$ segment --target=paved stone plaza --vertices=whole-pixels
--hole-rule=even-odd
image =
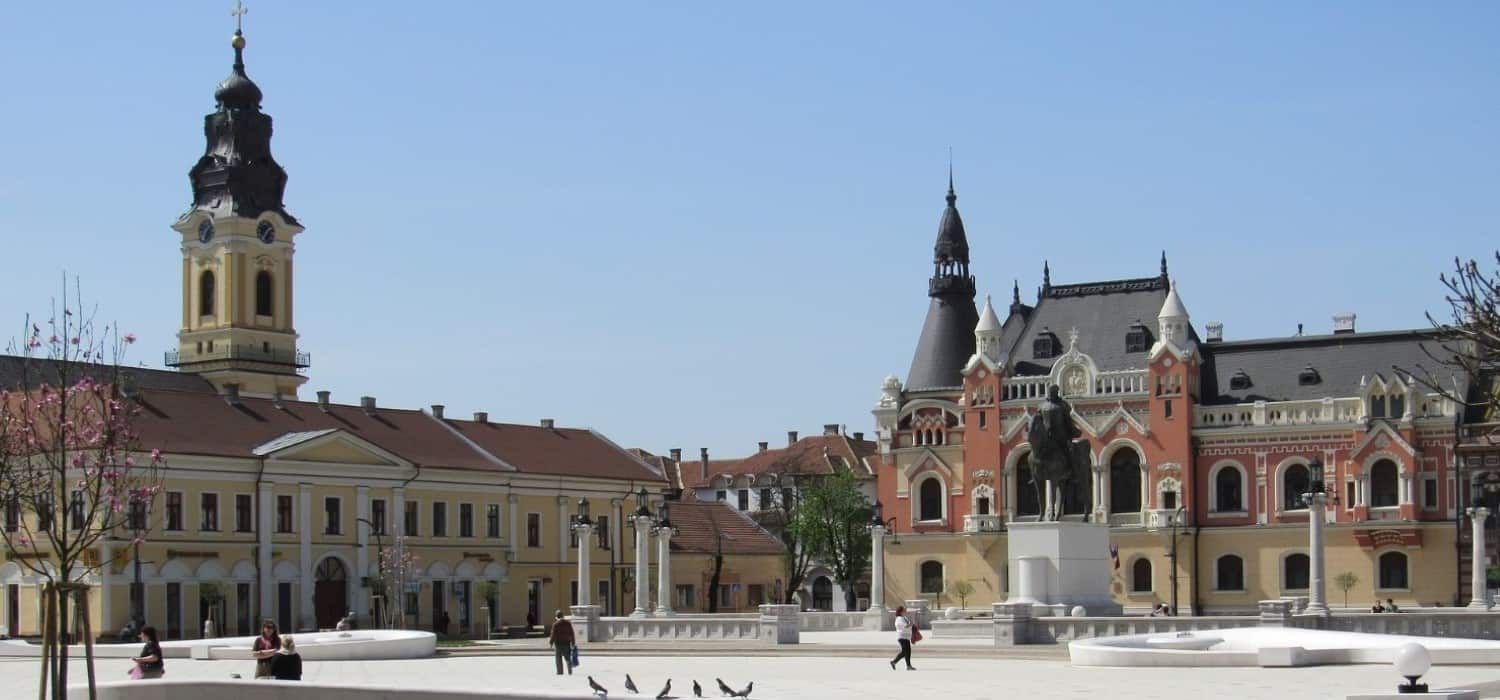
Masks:
[[[712,678],[720,677],[736,688],[755,680],[754,698],[884,698],[908,700],[914,697],[974,698],[1096,698],[1126,695],[1131,698],[1259,698],[1282,700],[1341,698],[1357,692],[1391,689],[1398,680],[1388,667],[1351,666],[1280,669],[1237,668],[1217,669],[1074,669],[1066,661],[925,657],[917,650],[917,672],[891,671],[881,658],[833,657],[807,655],[682,657],[585,656],[576,676],[559,678],[552,673],[552,659],[539,656],[473,656],[394,661],[307,662],[305,680],[342,685],[363,684],[481,690],[539,690],[560,693],[587,693],[585,672],[609,688],[613,697],[654,697],[668,675],[673,678],[673,697],[691,697],[691,678],[704,684],[705,697],[719,697]],[[1489,688],[1482,697],[1500,697],[1500,667],[1437,667],[1427,678],[1434,688],[1469,687]],[[169,660],[168,678],[227,678],[231,673],[251,674],[252,664],[242,661],[195,661]],[[0,681],[9,697],[34,697],[37,680],[36,660],[0,660]],[[123,678],[129,662],[103,659],[98,666],[101,679]],[[628,671],[643,693],[632,696],[621,685]],[[74,664],[73,679],[82,680],[82,664]]]

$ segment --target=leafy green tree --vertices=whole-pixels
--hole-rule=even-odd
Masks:
[[[853,474],[845,469],[832,475],[810,480],[804,485],[794,518],[787,527],[813,557],[825,563],[833,570],[834,576],[844,588],[847,610],[855,607],[855,581],[865,573],[870,562],[871,548],[868,526],[872,512]]]

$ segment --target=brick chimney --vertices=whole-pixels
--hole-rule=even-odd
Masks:
[[[709,453],[708,448],[704,447],[700,449],[700,479],[705,482],[707,482],[709,462]]]
[[[1205,325],[1206,333],[1206,342],[1215,343],[1223,341],[1223,322],[1209,322]]]
[[[473,413],[473,421],[477,423],[488,424],[488,413],[483,411],[477,411]]]
[[[444,412],[445,406],[440,404],[435,404],[430,406],[432,416],[438,420],[444,420]]]
[[[554,429],[555,422],[554,419],[548,418],[544,418],[540,420],[540,427],[544,429],[550,430]]]
[[[361,410],[367,415],[374,415],[376,411],[377,405],[376,398],[372,396],[361,396]]]
[[[857,431],[852,434],[853,440],[858,441],[863,441],[865,433]]]
[[[320,410],[326,413],[330,411],[331,401],[331,391],[326,390],[316,391],[317,399],[317,403]]]
[[[1352,312],[1341,312],[1333,315],[1333,334],[1352,334],[1356,332],[1355,322],[1356,318],[1356,314]]]
[[[798,439],[798,431],[787,431],[788,441],[788,447],[796,443]]]
[[[237,383],[226,383],[223,385],[225,401],[228,403],[236,406],[241,404],[240,391],[239,393],[240,385]]]
[[[839,435],[840,431],[839,428],[840,428],[839,424],[824,424],[823,429],[823,436],[834,436]]]
[[[673,462],[680,464],[682,459],[682,448],[671,448],[669,451],[670,457]]]
[[[766,441],[759,441],[758,444],[758,451],[763,452],[767,451],[769,443]]]

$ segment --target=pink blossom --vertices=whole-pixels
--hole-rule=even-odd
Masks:
[[[161,457],[161,453],[160,449],[155,449],[155,448],[151,450],[150,456],[152,460],[159,460]]]
[[[133,344],[136,340],[136,336],[132,333],[126,333],[124,337],[124,341],[128,344]]]
[[[75,345],[75,346],[80,344],[80,338],[76,336],[75,336],[70,339],[71,344]]]

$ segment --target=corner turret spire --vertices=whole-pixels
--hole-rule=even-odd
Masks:
[[[934,272],[929,281],[929,309],[908,377],[907,389],[951,388],[961,386],[961,369],[974,352],[975,345],[974,330],[980,319],[974,301],[976,293],[975,279],[969,272],[969,248],[963,223],[956,206],[956,196],[950,162],[949,185],[934,251]]]
[[[1166,255],[1164,249],[1161,253],[1160,264],[1160,276],[1164,279],[1168,279],[1168,268]]]

